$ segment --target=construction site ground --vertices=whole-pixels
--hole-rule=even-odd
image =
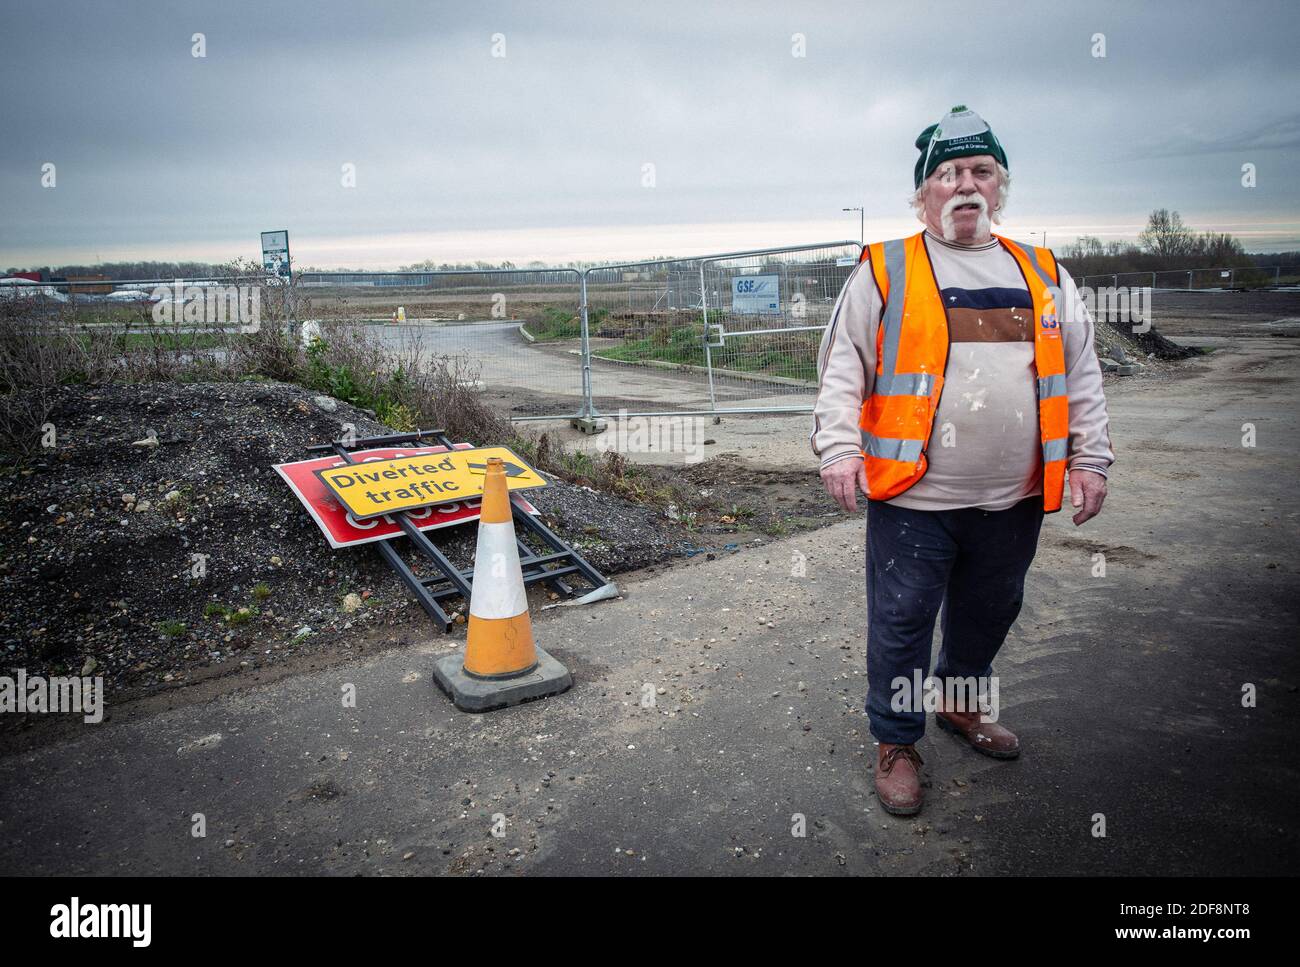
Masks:
[[[1137,377],[1106,381],[1117,458],[1103,515],[1077,529],[1066,511],[1048,518],[1022,613],[994,667],[1001,680],[1002,722],[1020,734],[1024,755],[1010,763],[984,758],[931,726],[921,744],[927,806],[912,820],[884,815],[870,790],[874,748],[862,710],[865,688],[864,515],[619,576],[620,600],[533,613],[536,639],[575,673],[568,694],[481,716],[457,712],[432,683],[432,663],[464,640],[440,635],[418,615],[359,655],[287,670],[261,681],[207,682],[110,707],[108,720],[13,745],[0,760],[0,872],[122,874],[813,874],[1287,874],[1300,858],[1294,800],[1298,774],[1291,731],[1300,708],[1297,467],[1300,352],[1294,318],[1265,307],[1255,317],[1224,321],[1193,310],[1165,334],[1214,352]],[[806,417],[730,416],[708,427],[710,456],[725,453],[744,476],[792,474],[817,488]],[[206,837],[194,837],[195,813],[204,815]],[[354,685],[355,708],[340,699]]]

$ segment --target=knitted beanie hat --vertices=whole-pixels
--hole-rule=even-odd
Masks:
[[[956,157],[989,154],[1005,167],[1009,167],[1005,151],[985,120],[964,105],[956,105],[939,122],[926,128],[914,143],[920,152],[914,171],[914,187],[918,188],[943,162]]]

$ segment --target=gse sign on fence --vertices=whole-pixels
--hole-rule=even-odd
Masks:
[[[740,276],[732,279],[732,311],[738,313],[756,313],[765,314],[780,313],[780,284],[778,275],[763,275],[759,276]]]

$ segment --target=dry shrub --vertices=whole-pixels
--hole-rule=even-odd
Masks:
[[[67,304],[46,300],[0,300],[0,448],[20,459],[40,446],[40,428],[48,420],[57,388],[62,385],[263,379],[294,383],[372,411],[380,421],[398,431],[441,428],[453,438],[482,445],[509,444],[530,439],[491,409],[483,394],[479,367],[466,357],[437,354],[426,345],[423,330],[414,330],[397,348],[384,343],[384,334],[375,328],[336,320],[319,322],[315,340],[304,346],[298,326],[289,323],[311,313],[310,301],[294,286],[251,276],[257,266],[239,262],[230,266],[230,284],[260,285],[260,325],[254,332],[241,332],[238,320],[207,326],[175,319],[157,323],[148,305],[130,308],[102,303]]]
[[[52,412],[54,392],[59,385],[72,381],[93,367],[90,350],[67,332],[58,316],[50,315],[33,303],[12,298],[0,302],[0,449],[25,457],[39,448],[42,429]]]

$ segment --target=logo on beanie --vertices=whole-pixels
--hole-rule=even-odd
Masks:
[[[920,154],[914,166],[914,184],[917,188],[934,172],[938,165],[955,157],[989,154],[1002,166],[1008,166],[1006,153],[986,121],[964,104],[958,104],[937,123],[926,127],[914,142]]]

